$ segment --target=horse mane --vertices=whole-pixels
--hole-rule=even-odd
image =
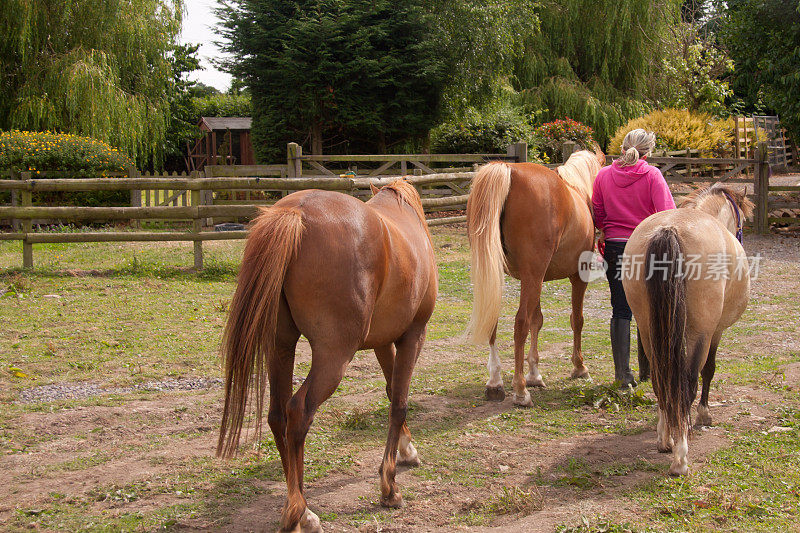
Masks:
[[[728,200],[727,196],[731,198],[740,210],[745,220],[753,216],[754,205],[746,196],[743,192],[734,188],[727,187],[719,183],[715,183],[710,186],[697,190],[688,195],[680,204],[680,208],[706,209],[710,207],[711,210],[719,211]]]
[[[565,183],[574,189],[590,201],[592,197],[593,183],[601,167],[599,159],[600,154],[591,152],[587,150],[582,150],[573,153],[563,165],[559,166],[556,170]]]
[[[421,197],[415,187],[407,179],[400,178],[381,188],[381,191],[386,190],[393,191],[396,195],[398,200],[406,203],[413,208],[429,235],[430,235],[421,201]]]

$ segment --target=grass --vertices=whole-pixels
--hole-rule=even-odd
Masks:
[[[585,515],[580,523],[562,524],[560,531],[738,530],[771,531],[797,529],[800,464],[799,392],[782,381],[784,365],[800,362],[797,337],[797,288],[778,292],[759,284],[749,311],[723,337],[711,401],[750,387],[771,395],[751,404],[788,432],[765,433],[767,428],[740,427],[749,417],[746,404],[722,426],[727,444],[709,455],[684,479],[665,478],[667,457],[598,460],[566,455],[543,469],[536,466],[540,451],[574,439],[624,438],[653,431],[656,415],[649,383],[629,392],[615,389],[608,337],[608,289],[601,281],[589,284],[583,340],[584,356],[595,381],[570,381],[569,282],[546,283],[542,295],[544,327],[540,335],[541,369],[548,388],[531,390],[533,408],[519,409],[484,401],[486,347],[468,345],[460,339],[471,310],[467,241],[458,229],[436,228],[433,241],[439,258],[440,296],[412,383],[408,421],[423,464],[399,477],[408,506],[397,512],[379,507],[376,470],[385,442],[389,408],[383,378],[372,353],[357,353],[337,392],[317,413],[305,446],[305,481],[315,494],[364,480],[369,494],[332,507],[309,500],[323,521],[339,529],[373,528],[428,529],[442,527],[502,526],[515,518],[547,510],[553,499],[578,502],[597,493],[636,509],[634,516]],[[189,244],[124,244],[36,245],[34,272],[19,271],[20,243],[0,243],[0,427],[0,453],[30,466],[10,468],[15,491],[34,479],[52,480],[52,492],[16,502],[4,528],[13,531],[36,527],[47,530],[155,530],[186,526],[209,530],[232,526],[243,508],[261,508],[268,518],[258,526],[272,528],[285,493],[279,454],[269,431],[230,462],[212,456],[220,405],[220,391],[174,392],[137,391],[29,404],[15,403],[21,390],[40,385],[87,381],[113,389],[167,378],[220,376],[218,345],[238,269],[242,242],[206,243],[206,271],[191,272],[192,250]],[[513,324],[520,284],[508,279],[498,334],[506,391],[511,392]],[[68,487],[63,479],[106,470],[111,473],[79,490]],[[146,464],[149,476],[129,478],[116,474],[127,462]],[[294,374],[304,376],[310,365],[308,345],[301,345]],[[771,275],[784,280],[798,280],[800,269],[780,264]],[[645,474],[643,484],[618,488],[633,473]]]
[[[497,495],[493,497],[486,503],[485,508],[486,512],[496,515],[519,514],[528,514],[543,509],[544,497],[536,486],[525,489],[516,486],[508,487],[503,486]]]
[[[752,431],[734,436],[732,445],[715,452],[708,458],[706,467],[685,479],[660,478],[654,480],[632,494],[646,507],[654,509],[651,519],[669,529],[692,530],[714,529],[725,531],[787,531],[796,529],[800,515],[800,412],[794,408],[781,411],[777,423],[790,430],[781,432]]]

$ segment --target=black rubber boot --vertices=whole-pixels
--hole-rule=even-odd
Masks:
[[[611,318],[610,329],[612,351],[615,367],[615,380],[620,383],[620,389],[627,389],[629,385],[635,387],[637,384],[629,366],[630,354],[630,320],[615,318]]]
[[[650,370],[649,361],[646,356],[641,339],[641,337],[638,327],[637,329],[637,349],[638,353],[639,375],[639,380],[640,382],[649,380],[650,376]]]

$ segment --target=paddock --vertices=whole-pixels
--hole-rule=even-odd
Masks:
[[[465,344],[461,338],[470,311],[469,252],[463,225],[432,227],[440,274],[440,294],[411,387],[409,422],[423,465],[398,471],[398,481],[407,503],[401,510],[380,507],[376,472],[383,452],[388,412],[381,371],[372,352],[358,352],[335,396],[322,406],[309,434],[306,457],[306,492],[326,531],[418,531],[447,530],[586,531],[654,529],[791,530],[800,526],[800,334],[800,239],[790,235],[745,235],[745,250],[763,256],[747,312],[723,337],[710,399],[715,426],[695,430],[692,436],[692,472],[685,480],[666,477],[669,456],[655,452],[655,400],[648,383],[629,396],[609,388],[614,375],[607,332],[610,309],[605,281],[592,281],[585,301],[584,354],[594,382],[570,381],[569,282],[545,283],[540,348],[549,379],[545,390],[531,389],[533,409],[484,401],[485,347]],[[244,448],[236,459],[222,461],[214,456],[222,400],[219,341],[243,246],[241,241],[205,242],[205,268],[200,274],[184,265],[192,264],[193,246],[186,243],[37,244],[37,270],[18,270],[21,242],[0,242],[0,340],[0,451],[0,467],[5,481],[0,487],[0,520],[9,530],[170,530],[275,531],[287,489],[272,436]],[[510,280],[497,338],[506,370],[511,359],[513,319],[519,284]],[[307,373],[310,350],[302,340],[294,379],[298,385]],[[510,387],[511,371],[504,372],[505,386]]]

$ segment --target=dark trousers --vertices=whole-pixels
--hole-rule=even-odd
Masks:
[[[628,304],[624,291],[621,279],[621,263],[622,257],[627,241],[605,241],[604,258],[608,266],[606,273],[610,288],[612,309],[612,318],[631,320],[632,316],[632,312]]]

